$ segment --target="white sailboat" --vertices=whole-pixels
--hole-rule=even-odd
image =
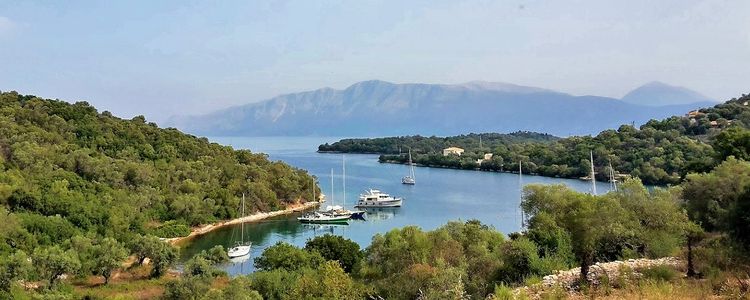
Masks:
[[[251,248],[252,242],[245,244],[244,239],[244,221],[241,224],[241,230],[240,239],[233,248],[228,249],[227,255],[231,258],[235,258],[244,256],[249,255]],[[242,198],[241,213],[241,217],[245,217],[245,196],[243,192]]]
[[[415,184],[415,178],[414,169],[410,148],[409,151],[408,158],[408,162],[410,169],[410,175],[408,175],[402,178],[402,184],[413,185]]]
[[[525,225],[525,217],[523,209],[521,206],[521,202],[523,201],[523,192],[522,171],[522,165],[520,159],[519,162],[519,205],[521,221],[520,224],[520,228],[522,231]]]
[[[340,207],[335,206],[333,186],[334,184],[333,169],[331,169],[331,204],[326,211],[317,211],[308,213],[297,218],[299,222],[306,223],[346,223],[350,218],[352,214],[338,214],[334,211]]]
[[[364,219],[365,211],[357,210],[358,211],[353,211],[346,209],[346,170],[345,157],[346,156],[342,155],[342,178],[343,198],[341,206],[333,205],[327,206],[323,212],[328,214],[332,214],[338,216],[348,216],[353,219]]]

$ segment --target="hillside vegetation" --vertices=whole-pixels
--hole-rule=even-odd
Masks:
[[[85,102],[70,103],[5,92],[0,94],[0,204],[3,214],[0,230],[0,255],[15,250],[31,251],[36,247],[59,243],[77,234],[89,233],[128,241],[132,235],[152,233],[169,236],[186,232],[185,227],[236,217],[241,194],[246,193],[249,210],[266,211],[282,207],[289,203],[309,200],[314,191],[313,178],[305,171],[291,167],[281,162],[270,162],[265,155],[219,145],[172,129],[163,129],[139,116],[129,120],[120,119],[107,112],[100,112]]]
[[[519,161],[525,173],[554,177],[579,178],[590,174],[589,150],[593,152],[598,180],[608,180],[610,163],[615,173],[638,177],[646,184],[677,184],[691,172],[706,172],[729,155],[744,157],[748,154],[738,152],[736,144],[743,142],[743,133],[750,124],[750,95],[744,95],[713,107],[691,112],[684,116],[676,116],[661,120],[652,120],[638,128],[628,125],[622,125],[616,130],[605,130],[595,136],[576,136],[559,139],[550,138],[534,139],[496,139],[496,143],[484,143],[480,149],[478,135],[441,138],[445,143],[427,147],[411,142],[421,137],[410,137],[344,140],[330,145],[320,145],[319,150],[351,152],[376,152],[382,154],[380,162],[406,163],[407,158],[403,153],[395,155],[393,150],[413,146],[413,160],[419,165],[495,171],[517,170]],[[454,146],[463,147],[467,151],[461,156],[443,156],[440,147]],[[493,153],[492,159],[477,162],[486,153]]]
[[[613,297],[634,298],[746,298],[750,293],[750,221],[746,213],[750,208],[750,132],[743,126],[744,101],[718,106],[681,124],[678,118],[653,123],[636,132],[665,132],[709,149],[691,158],[709,160],[708,171],[687,174],[678,185],[648,189],[636,178],[623,181],[618,190],[601,195],[581,193],[562,185],[529,185],[524,188],[521,206],[525,216],[523,231],[506,235],[476,220],[452,221],[430,232],[412,225],[375,235],[366,250],[344,237],[325,235],[308,240],[304,249],[281,242],[254,258],[256,273],[231,278],[216,266],[229,260],[222,245],[199,253],[183,264],[181,275],[169,271],[177,259],[177,250],[149,233],[177,231],[179,227],[234,214],[238,194],[267,184],[267,197],[252,194],[253,207],[258,210],[300,200],[315,187],[309,175],[282,164],[268,162],[264,156],[231,149],[144,122],[140,116],[128,121],[97,112],[85,103],[70,104],[4,92],[2,100],[2,147],[0,251],[0,298],[33,299],[107,298],[220,299],[508,299],[538,296],[545,299]],[[602,277],[600,261],[677,257],[652,261],[668,261],[641,269],[619,268],[617,272],[634,276]],[[575,267],[579,275],[566,286],[545,286],[545,276]],[[699,125],[714,114],[727,119],[726,126],[701,131]],[[220,202],[207,194],[218,189],[226,192],[228,201]],[[564,140],[535,144],[550,147]],[[190,205],[179,205],[190,198],[199,198]]]
[[[420,153],[437,153],[448,147],[459,147],[469,149],[480,149],[480,136],[481,138],[481,146],[486,147],[491,149],[500,146],[528,142],[550,142],[560,139],[550,134],[530,132],[523,132],[522,131],[507,134],[493,133],[488,133],[478,134],[474,133],[463,135],[447,137],[438,137],[434,136],[428,137],[418,136],[410,136],[375,138],[367,139],[344,139],[332,144],[327,143],[319,146],[318,151],[325,152],[364,153],[393,154],[405,154],[410,148],[413,154]]]

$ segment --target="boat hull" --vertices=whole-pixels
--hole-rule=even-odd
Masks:
[[[246,256],[250,254],[251,246],[249,245],[240,245],[242,246],[237,246],[232,248],[227,251],[227,253],[230,258],[234,258]]]
[[[354,207],[361,208],[378,208],[397,207],[401,207],[402,205],[402,200],[404,199],[394,199],[396,200],[378,201],[361,201]]]
[[[341,224],[345,223],[349,220],[348,216],[347,218],[337,219],[315,219],[301,218],[297,219],[302,223],[315,224]]]

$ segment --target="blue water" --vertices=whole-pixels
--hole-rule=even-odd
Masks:
[[[296,221],[297,215],[283,216],[245,225],[245,240],[251,240],[253,244],[250,260],[223,265],[228,274],[244,274],[254,271],[251,258],[259,256],[265,248],[279,241],[283,241],[302,247],[307,240],[318,235],[329,233],[340,235],[359,243],[363,248],[369,245],[373,235],[409,225],[415,225],[427,230],[434,229],[450,221],[477,219],[504,233],[518,231],[521,223],[519,205],[521,183],[517,174],[417,167],[415,171],[417,184],[413,186],[401,184],[400,178],[408,174],[408,167],[404,165],[378,163],[378,155],[346,154],[346,196],[343,192],[342,173],[342,154],[316,154],[317,146],[322,143],[339,141],[340,137],[251,137],[213,137],[210,141],[232,146],[236,149],[248,149],[269,154],[270,159],[283,161],[293,166],[305,169],[317,176],[323,193],[327,195],[328,202],[323,205],[330,205],[332,200],[339,206],[344,200],[346,207],[351,208],[360,193],[369,188],[377,188],[392,195],[405,198],[402,208],[369,210],[365,221],[352,221],[347,225],[303,225]],[[222,228],[196,238],[182,248],[183,260],[200,251],[217,245],[230,246],[239,235],[239,225]],[[587,192],[591,190],[590,182],[575,180],[523,175],[522,184],[540,183],[545,184],[563,183],[577,190]],[[609,187],[606,183],[598,183],[597,190],[601,193],[607,192]],[[334,171],[333,195],[331,191],[331,169]]]

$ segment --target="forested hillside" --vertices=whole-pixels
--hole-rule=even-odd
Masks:
[[[36,246],[60,243],[77,234],[90,233],[125,240],[136,234],[151,234],[162,236],[186,234],[187,226],[236,217],[241,194],[245,192],[250,210],[265,211],[282,207],[289,203],[311,200],[314,179],[304,171],[279,162],[270,162],[266,156],[211,143],[206,139],[184,134],[175,129],[162,129],[140,116],[129,120],[120,119],[105,111],[100,113],[86,102],[70,103],[5,92],[0,94],[0,203],[3,214],[0,230],[0,255],[16,249],[31,252]]]
[[[547,133],[525,132],[520,131],[507,134],[493,133],[484,133],[480,134],[474,133],[463,135],[447,137],[425,137],[417,135],[413,136],[390,137],[366,139],[346,139],[330,144],[327,143],[319,146],[317,151],[324,152],[365,153],[394,154],[401,154],[406,153],[410,148],[413,153],[437,153],[448,147],[459,147],[469,149],[475,149],[486,148],[491,149],[499,146],[527,142],[550,142],[560,139]]]
[[[607,180],[610,163],[616,173],[637,177],[649,184],[677,184],[690,172],[706,172],[727,156],[744,157],[748,154],[737,153],[738,143],[743,143],[750,121],[750,95],[744,95],[713,107],[690,112],[683,116],[675,116],[662,120],[652,120],[638,128],[628,125],[622,125],[616,130],[605,130],[595,136],[576,136],[543,142],[532,139],[524,141],[501,140],[494,144],[486,143],[479,149],[478,136],[474,136],[471,143],[464,142],[449,145],[465,148],[466,152],[461,156],[443,156],[438,147],[414,147],[412,155],[415,162],[420,165],[497,171],[516,170],[520,161],[524,172],[554,177],[577,178],[590,175],[589,151],[593,151],[598,180]],[[344,140],[329,146],[321,145],[318,149],[354,152],[372,152],[359,149],[380,149],[380,162],[391,162],[406,163],[407,157],[403,154],[391,155],[402,145],[409,145],[409,141],[402,138],[384,138],[378,139]],[[493,153],[493,159],[476,162],[486,153]],[[448,142],[454,138],[445,138]]]

